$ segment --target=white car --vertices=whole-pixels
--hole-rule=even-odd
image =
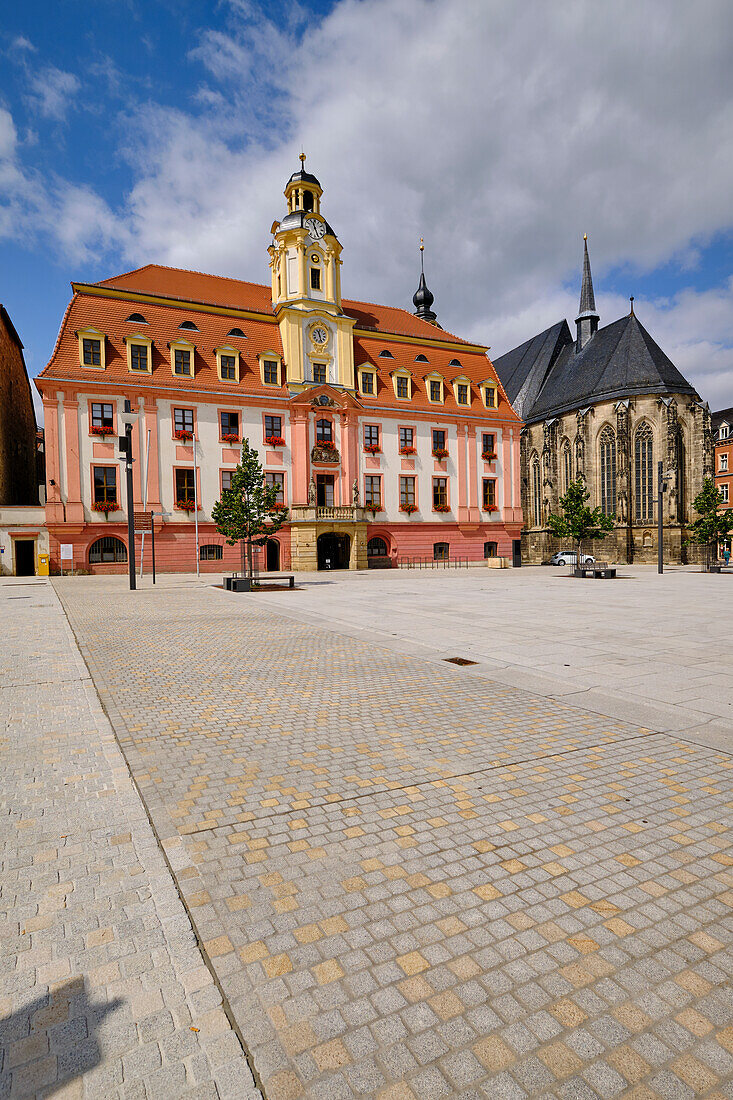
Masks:
[[[559,551],[552,556],[550,560],[550,564],[555,566],[570,565],[576,565],[577,555],[575,551]],[[587,565],[591,565],[595,564],[595,558],[590,555],[583,557],[583,563]]]

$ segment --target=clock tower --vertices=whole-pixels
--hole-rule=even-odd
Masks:
[[[285,379],[291,391],[297,392],[310,385],[328,383],[350,390],[354,389],[354,372],[352,331],[355,321],[343,313],[341,307],[340,265],[341,246],[333,230],[321,213],[322,189],[317,177],[305,171],[305,154],[300,154],[301,168],[291,176],[284,191],[287,207],[286,217],[272,225],[273,241],[268,250],[270,258],[273,309],[279,321],[285,365]]]

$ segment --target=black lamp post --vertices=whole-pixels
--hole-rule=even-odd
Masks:
[[[125,399],[122,420],[125,425],[125,436],[120,438],[120,449],[124,452],[126,475],[126,493],[128,537],[129,590],[136,590],[135,546],[134,539],[134,518],[132,436],[133,426],[138,414],[132,412],[130,400]]]

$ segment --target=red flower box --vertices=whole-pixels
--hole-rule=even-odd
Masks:
[[[442,505],[435,505],[433,509],[434,512],[445,513],[449,513],[451,510],[450,506],[446,504]]]
[[[174,432],[174,437],[178,440],[186,442],[193,438],[193,432],[186,430],[178,430]]]
[[[269,445],[274,447],[279,446],[284,446],[285,442],[284,438],[280,436],[269,436],[265,438],[265,443]]]
[[[400,511],[410,514],[418,511],[418,508],[416,504],[400,504]]]
[[[369,511],[373,515],[383,510],[382,505],[380,504],[370,504],[365,506],[365,511]]]
[[[196,510],[196,503],[192,500],[178,500],[176,503],[176,507],[189,513]]]
[[[324,440],[318,441],[317,439],[315,446],[323,450],[335,450],[335,443],[331,440]]]
[[[106,514],[112,511],[118,510],[120,506],[116,501],[106,500],[108,501],[95,501],[92,505],[92,510]]]
[[[498,511],[498,506],[494,504],[492,505],[483,505],[482,510],[489,513]]]
[[[221,440],[230,444],[239,443],[239,435],[235,433],[229,433],[221,435]]]
[[[115,429],[111,426],[93,426],[90,427],[90,434],[101,436],[110,436],[115,434]]]
[[[365,444],[364,451],[373,455],[381,452],[381,448],[379,444]]]
[[[399,450],[400,455],[412,455],[416,453],[416,447],[407,446],[403,447]]]
[[[447,457],[449,453],[447,449],[443,448],[433,448],[432,453],[435,458],[441,460]]]
[[[497,454],[494,452],[490,452],[486,451],[482,453],[482,459],[486,461],[493,461],[497,458]]]

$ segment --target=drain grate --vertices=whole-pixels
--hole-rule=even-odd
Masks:
[[[442,659],[448,663],[452,663],[461,666],[468,666],[477,664],[477,662],[475,661],[460,657],[451,657]]]

